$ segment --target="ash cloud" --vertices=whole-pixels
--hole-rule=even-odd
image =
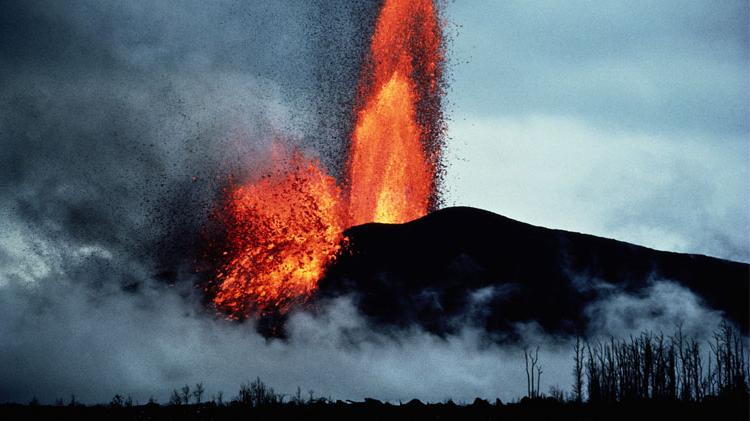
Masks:
[[[279,139],[321,159],[335,175],[338,168],[359,69],[358,64],[377,5],[364,2],[211,2],[117,2],[83,1],[71,6],[54,2],[4,2],[0,26],[0,144],[0,212],[3,216],[4,237],[14,237],[15,224],[30,228],[23,239],[4,239],[5,254],[24,254],[16,243],[37,243],[36,236],[82,247],[102,247],[117,255],[115,266],[128,260],[151,261],[154,271],[190,271],[186,265],[200,245],[200,231],[211,205],[229,175],[244,176],[258,159],[265,159],[270,142]]]

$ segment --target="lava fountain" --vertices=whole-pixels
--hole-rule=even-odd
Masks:
[[[357,225],[370,222],[403,223],[425,215],[434,201],[436,188],[436,168],[439,160],[438,135],[440,119],[440,84],[443,56],[440,45],[441,35],[435,8],[431,0],[388,0],[383,4],[371,43],[369,61],[365,66],[359,89],[361,107],[357,113],[357,119],[351,142],[348,166],[349,225]]]
[[[310,297],[326,268],[337,256],[346,240],[343,233],[347,227],[371,222],[402,223],[424,216],[436,204],[442,116],[440,106],[443,53],[437,12],[431,0],[385,0],[381,7],[359,84],[354,126],[346,165],[346,176],[341,187],[321,167],[317,161],[306,158],[299,153],[273,155],[272,170],[259,180],[229,188],[219,213],[227,232],[223,253],[224,260],[215,279],[213,304],[234,318],[278,312],[284,313],[293,305]]]

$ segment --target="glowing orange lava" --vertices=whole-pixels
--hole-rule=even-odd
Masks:
[[[216,278],[214,305],[234,317],[286,311],[296,302],[306,300],[315,289],[328,264],[335,259],[345,240],[343,232],[346,227],[372,222],[402,223],[424,216],[435,203],[439,156],[440,106],[440,85],[443,56],[440,45],[441,35],[435,8],[431,0],[385,0],[379,14],[367,59],[359,85],[355,124],[349,149],[343,189],[337,186],[335,180],[321,169],[319,163],[295,154],[289,161],[275,157],[273,170],[266,178],[230,189],[221,213],[227,232],[225,260]]]
[[[426,148],[434,129],[417,120],[417,107],[420,101],[428,101],[437,97],[440,66],[442,55],[440,48],[440,33],[435,9],[431,0],[386,0],[382,7],[372,40],[370,51],[371,57],[360,85],[361,107],[358,112],[350,150],[349,171],[349,207],[350,225],[357,225],[370,222],[403,223],[423,216],[428,212],[435,187],[437,156],[430,156]]]
[[[314,290],[327,264],[335,258],[340,249],[344,231],[341,193],[333,178],[320,170],[318,162],[304,159],[300,154],[294,154],[291,159],[276,163],[271,173],[257,182],[237,187],[230,191],[224,212],[228,234],[227,243],[230,249],[224,252],[229,258],[217,277],[220,283],[213,303],[219,308],[235,316],[261,313],[272,308],[283,313],[296,301],[303,300]]]

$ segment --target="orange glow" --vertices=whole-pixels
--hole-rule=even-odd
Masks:
[[[327,264],[335,258],[341,247],[343,232],[340,191],[333,178],[321,171],[317,162],[304,159],[296,153],[288,162],[275,162],[275,167],[270,174],[257,182],[237,187],[230,192],[224,211],[228,233],[227,261],[218,274],[219,288],[213,302],[216,306],[235,316],[261,313],[273,309],[284,312],[295,302],[305,299],[315,288]]]
[[[370,222],[403,223],[425,215],[429,209],[435,188],[436,169],[434,164],[439,157],[428,154],[426,146],[434,129],[417,120],[418,101],[430,100],[438,95],[439,64],[442,60],[438,22],[432,0],[386,0],[378,18],[370,49],[370,65],[365,69],[366,75],[360,83],[361,108],[358,112],[350,151],[349,172],[349,213],[351,226]]]
[[[224,261],[216,278],[214,306],[236,318],[278,311],[284,313],[295,303],[305,301],[315,289],[327,266],[334,260],[346,241],[342,233],[346,227],[372,222],[403,223],[423,216],[435,205],[440,131],[440,84],[443,56],[440,46],[441,37],[435,8],[431,0],[385,0],[378,18],[358,90],[358,103],[343,188],[321,169],[319,163],[294,154],[291,160],[272,155],[274,168],[269,175],[254,182],[230,188],[223,207],[220,211],[227,233]]]

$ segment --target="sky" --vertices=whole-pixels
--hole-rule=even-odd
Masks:
[[[488,345],[472,325],[443,340],[416,329],[393,336],[371,330],[347,299],[326,304],[319,315],[293,314],[288,341],[266,340],[249,324],[230,323],[206,313],[200,293],[193,288],[195,255],[208,214],[229,173],[242,175],[267,161],[269,145],[279,138],[319,157],[332,173],[339,173],[362,57],[377,9],[375,1],[184,1],[123,1],[35,2],[0,0],[0,235],[0,401],[28,402],[34,395],[47,403],[74,393],[84,402],[107,402],[115,393],[130,394],[143,403],[152,393],[163,403],[172,389],[204,380],[209,395],[222,390],[230,397],[241,383],[259,376],[282,392],[292,393],[297,386],[337,398],[426,399],[515,398],[525,386],[519,348]],[[444,2],[448,48],[448,70],[445,204],[477,206],[525,222],[620,239],[656,248],[750,261],[750,162],[748,136],[748,2],[591,2],[461,1]],[[637,296],[616,290],[605,302],[591,303],[590,314],[605,332],[673,325],[679,319],[698,332],[721,318],[687,290],[662,279]],[[569,382],[569,344],[536,331],[533,326],[519,326],[530,343],[544,343],[546,385]],[[646,308],[662,317],[623,326],[623,316]]]
[[[750,88],[749,7],[747,1],[602,1],[522,1],[448,2],[445,13],[451,32],[448,144],[449,167],[446,185],[448,203],[481,207],[529,223],[614,238],[664,250],[704,254],[733,260],[750,261]]]

